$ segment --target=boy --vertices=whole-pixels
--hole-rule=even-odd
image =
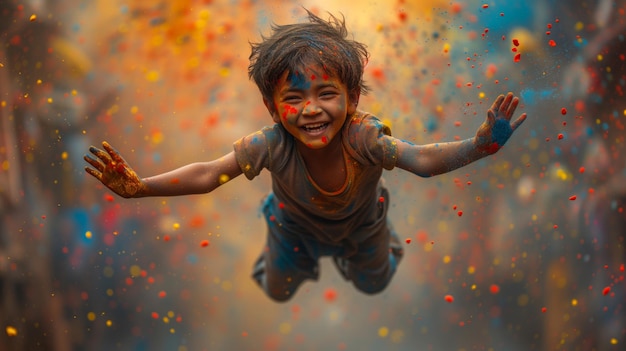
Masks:
[[[267,243],[254,267],[253,277],[269,297],[277,301],[287,301],[304,280],[318,278],[318,258],[331,255],[340,273],[361,291],[370,294],[382,291],[390,281],[403,254],[401,244],[387,219],[388,193],[381,180],[382,170],[398,167],[423,177],[449,172],[498,151],[526,117],[525,113],[511,123],[511,118],[520,100],[511,93],[497,98],[487,113],[487,118],[474,137],[467,140],[419,146],[392,137],[389,129],[375,117],[357,109],[360,94],[368,91],[362,79],[368,53],[364,45],[348,39],[344,20],[331,16],[327,22],[308,11],[309,23],[274,26],[272,35],[251,46],[249,74],[259,88],[265,105],[275,124],[235,141],[233,151],[216,160],[189,164],[178,169],[151,177],[140,178],[109,143],[103,142],[104,150],[92,147],[85,159],[92,167],[85,170],[121,197],[168,196],[207,193],[243,173],[250,180],[266,169],[271,173],[272,191],[262,205],[268,228]]]

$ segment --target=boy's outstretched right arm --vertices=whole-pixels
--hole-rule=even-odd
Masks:
[[[103,150],[92,146],[89,150],[92,155],[85,155],[84,159],[94,168],[85,167],[85,171],[100,181],[119,196],[126,198],[134,198],[152,196],[172,196],[207,193],[228,181],[242,174],[241,170],[237,162],[233,151],[218,159],[212,161],[193,163],[165,173],[141,179],[116,150],[107,143],[103,142]]]

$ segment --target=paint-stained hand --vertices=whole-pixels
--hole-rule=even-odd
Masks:
[[[513,121],[510,121],[519,103],[519,98],[513,95],[510,91],[506,96],[501,95],[496,99],[487,113],[487,118],[479,128],[476,134],[475,142],[478,150],[490,154],[497,152],[502,147],[517,128],[524,122],[527,117],[525,113]]]
[[[85,171],[100,181],[106,186],[121,197],[130,198],[140,196],[146,189],[146,185],[136,173],[113,147],[105,141],[102,144],[104,150],[91,146],[88,151],[96,157],[88,154],[84,156],[84,160],[94,168],[85,167]]]

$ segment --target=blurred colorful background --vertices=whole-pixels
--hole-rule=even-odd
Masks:
[[[626,131],[626,1],[523,1],[356,1],[154,0],[0,0],[0,350],[265,350],[623,350],[626,346],[626,248]],[[391,191],[390,217],[404,241],[405,257],[391,285],[381,294],[366,297],[341,278],[329,259],[321,259],[321,280],[304,284],[293,299],[282,304],[269,300],[250,278],[251,268],[265,241],[265,224],[259,212],[260,201],[271,189],[267,172],[253,182],[241,177],[210,194],[177,198],[120,199],[83,172],[88,147],[108,140],[143,177],[198,161],[212,160],[230,151],[235,140],[271,122],[257,89],[246,77],[250,44],[270,32],[270,25],[306,21],[305,7],[323,17],[328,13],[343,15],[354,38],[366,44],[372,54],[364,75],[372,91],[361,99],[360,108],[374,113],[390,125],[395,136],[421,144],[472,137],[498,94],[512,91],[522,99],[517,113],[528,113],[528,119],[499,153],[446,175],[425,179],[397,170],[383,174]]]

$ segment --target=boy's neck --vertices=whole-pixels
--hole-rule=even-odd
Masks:
[[[297,150],[300,154],[304,162],[307,172],[317,186],[328,192],[334,192],[342,190],[346,184],[347,172],[342,142],[342,134],[335,137],[326,147],[318,149],[312,149],[303,144],[298,141]]]

